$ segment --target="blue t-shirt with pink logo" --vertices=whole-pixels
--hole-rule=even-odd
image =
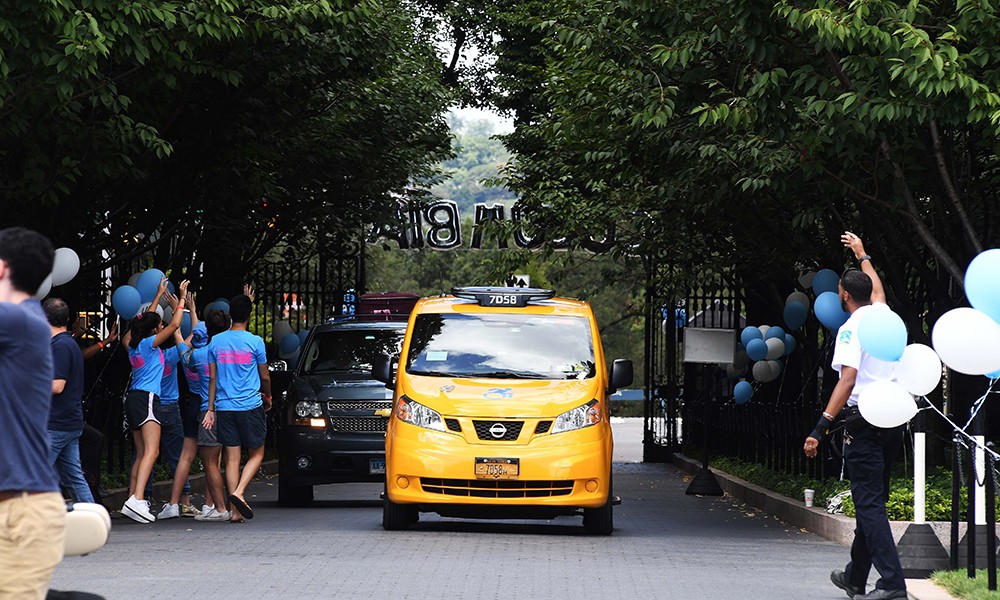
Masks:
[[[215,335],[209,346],[209,362],[216,364],[216,409],[220,411],[244,411],[254,409],[262,404],[258,366],[266,363],[266,353],[264,343],[260,337],[243,330],[230,330]]]
[[[164,359],[163,352],[157,347],[153,347],[154,335],[143,339],[136,348],[129,347],[128,353],[132,371],[132,380],[130,389],[151,392],[159,396],[161,392],[161,385],[164,369]]]
[[[209,365],[209,346],[205,346],[184,354],[184,372],[190,390],[202,399],[201,410],[205,412],[208,408],[208,389],[210,376]]]
[[[163,351],[164,361],[164,365],[163,376],[161,382],[161,391],[160,396],[161,404],[176,404],[179,399],[179,388],[176,368],[182,354],[189,348],[184,344],[180,344]]]

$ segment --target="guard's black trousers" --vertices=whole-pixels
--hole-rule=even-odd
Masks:
[[[899,556],[891,531],[886,510],[886,504],[888,497],[890,472],[901,447],[904,433],[904,426],[888,429],[878,428],[867,423],[854,409],[847,414],[847,433],[850,437],[850,444],[846,445],[844,455],[851,484],[851,491],[856,510],[856,529],[851,551],[851,561],[844,570],[849,582],[856,587],[864,588],[873,565],[881,577],[876,585],[876,589],[899,590],[905,589],[905,581]]]

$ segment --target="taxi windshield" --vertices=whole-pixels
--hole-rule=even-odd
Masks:
[[[415,320],[406,365],[406,372],[412,375],[509,379],[587,379],[595,376],[595,356],[589,320],[583,317],[519,314],[419,314]]]
[[[328,372],[367,372],[371,370],[373,358],[380,355],[397,356],[401,348],[402,340],[402,330],[338,330],[318,333],[305,353],[303,361],[303,372],[309,374]]]

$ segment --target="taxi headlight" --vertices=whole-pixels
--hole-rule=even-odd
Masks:
[[[446,428],[440,413],[404,396],[399,399],[397,406],[397,418],[405,422],[421,427],[444,432]]]
[[[322,417],[322,408],[319,402],[301,401],[296,404],[295,409],[296,415],[301,418],[314,417]]]
[[[563,413],[557,417],[551,431],[552,434],[582,429],[599,423],[602,419],[600,405],[597,400],[592,400],[586,404]]]

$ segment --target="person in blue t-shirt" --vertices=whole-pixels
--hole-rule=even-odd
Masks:
[[[192,390],[197,390],[197,401],[199,402],[197,443],[206,475],[206,501],[201,513],[194,518],[199,521],[229,521],[232,515],[226,508],[227,503],[224,491],[224,483],[220,465],[222,454],[222,446],[217,437],[217,423],[207,429],[204,422],[208,407],[208,387],[210,378],[209,359],[209,345],[212,337],[230,329],[231,321],[223,311],[214,311],[207,315],[207,323],[202,323],[193,329],[191,344],[193,348],[185,357],[185,372]],[[195,403],[195,397],[189,401]]]
[[[0,229],[0,422],[4,430],[0,438],[0,524],[0,598],[45,598],[53,572],[63,557],[66,511],[56,471],[49,460],[47,426],[52,398],[53,366],[50,344],[51,330],[39,304],[33,297],[53,267],[54,251],[50,242],[38,233],[22,228]]]
[[[151,524],[156,518],[149,509],[149,501],[145,499],[145,489],[159,452],[160,436],[160,424],[156,416],[164,368],[164,357],[160,346],[170,338],[181,325],[188,284],[186,279],[180,286],[180,297],[171,322],[165,326],[156,312],[147,312],[132,319],[127,341],[129,360],[132,367],[132,377],[129,391],[125,399],[125,415],[133,434],[133,441],[138,459],[133,465],[130,477],[130,496],[123,506],[120,513],[138,522]],[[157,295],[149,306],[156,307],[168,287],[164,278],[160,283]]]
[[[271,408],[270,380],[266,362],[266,353],[263,340],[246,329],[252,310],[252,289],[246,287],[247,294],[235,296],[230,302],[230,313],[233,323],[231,330],[216,335],[209,347],[209,363],[210,373],[208,410],[204,426],[209,427],[218,420],[218,437],[225,449],[226,481],[230,491],[229,502],[233,521],[240,522],[245,518],[253,518],[253,512],[244,498],[244,492],[263,461],[266,426],[265,412]],[[242,446],[248,449],[248,460],[242,471],[239,470]]]
[[[65,301],[57,298],[49,298],[43,305],[43,310],[51,329],[51,347],[53,359],[52,403],[48,424],[50,448],[50,461],[56,468],[62,486],[68,489],[74,502],[94,502],[94,498],[82,471],[79,442],[84,427],[83,398],[84,389],[83,354],[68,328],[71,313]]]

